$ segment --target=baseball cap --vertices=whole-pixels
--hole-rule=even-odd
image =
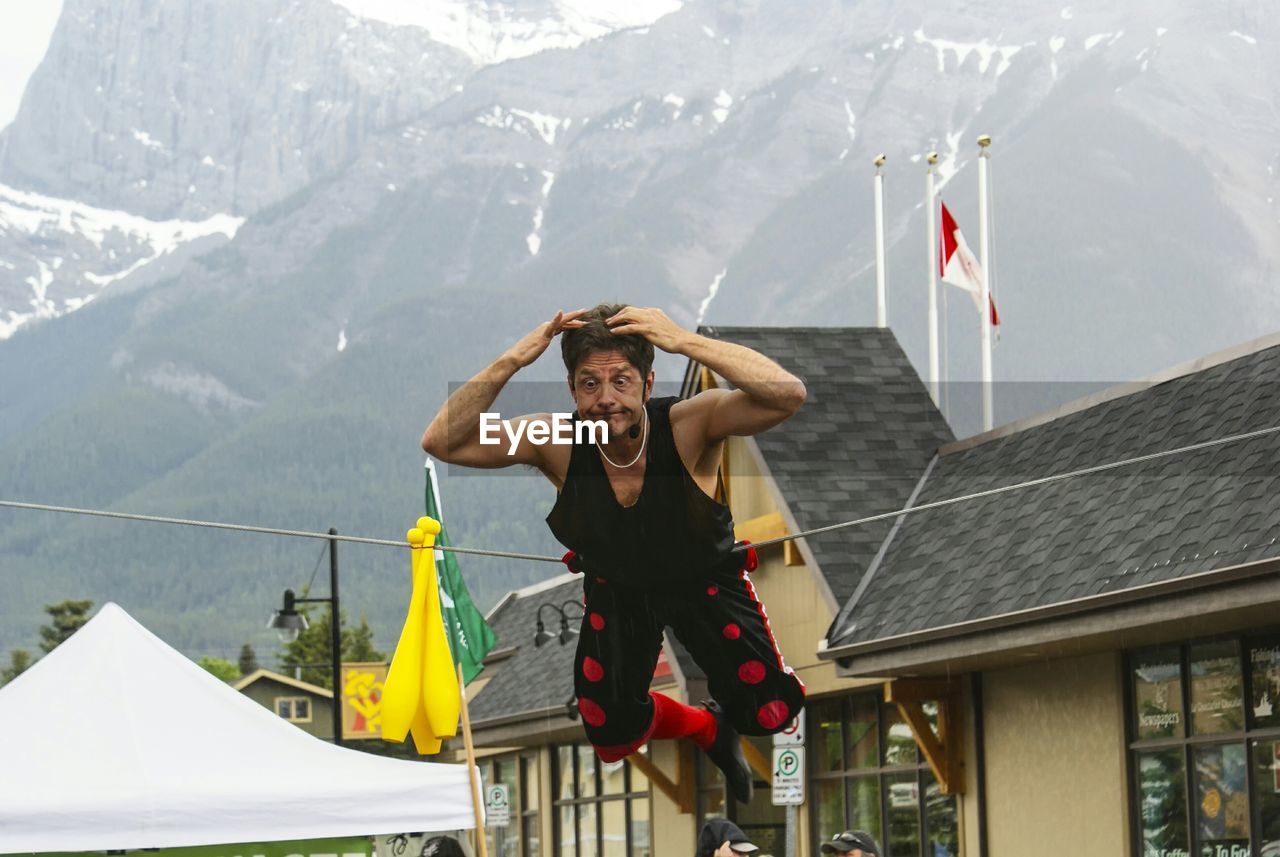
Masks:
[[[737,841],[730,841],[730,848],[734,853],[749,854],[759,850],[758,846],[744,839]]]
[[[866,831],[849,830],[835,835],[831,840],[822,844],[820,849],[823,854],[847,854],[858,848],[868,855],[879,857],[881,852],[874,839]]]

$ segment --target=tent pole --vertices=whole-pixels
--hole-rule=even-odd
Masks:
[[[461,712],[465,751],[471,786],[475,824],[475,833],[476,849],[479,857],[488,857],[482,807],[481,787],[476,763],[462,664],[457,662],[456,667],[461,703]]]

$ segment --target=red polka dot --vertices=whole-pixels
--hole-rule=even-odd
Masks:
[[[786,704],[778,699],[765,704],[758,710],[757,719],[761,726],[766,729],[774,729],[791,719],[790,713]]]
[[[582,668],[583,675],[591,682],[598,682],[604,677],[604,668],[598,661],[588,656],[583,659]]]
[[[765,665],[760,660],[752,660],[742,663],[738,670],[738,677],[744,683],[753,685],[759,683],[764,679],[766,671]]]
[[[707,587],[706,592],[709,596],[715,596],[718,592],[718,586],[712,585]]]
[[[741,628],[735,623],[729,623],[722,628],[722,633],[725,638],[731,640],[737,640],[741,635]]]
[[[605,618],[601,614],[592,612],[589,616],[589,621],[592,628],[596,631],[602,631],[605,626]]]
[[[594,727],[599,727],[605,724],[606,718],[604,710],[595,702],[587,698],[579,698],[578,703],[579,710],[584,721],[588,724]]]

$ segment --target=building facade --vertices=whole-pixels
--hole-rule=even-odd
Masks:
[[[782,652],[805,684],[805,802],[795,815],[796,855],[817,855],[819,842],[848,827],[869,830],[892,857],[1004,857],[1057,852],[1065,841],[1082,854],[1280,855],[1280,553],[1280,434],[1268,433],[1168,456],[1164,453],[1280,425],[1280,340],[1254,343],[979,437],[956,441],[893,336],[883,329],[704,329],[704,333],[755,347],[806,380],[810,399],[796,417],[764,435],[728,441],[720,496],[733,510],[739,538],[757,541],[1048,478],[1041,484],[876,520],[761,549],[754,582]],[[758,796],[746,807],[728,799],[717,772],[686,742],[660,741],[623,763],[600,764],[583,738],[573,704],[572,667],[581,580],[566,574],[511,594],[490,613],[500,646],[469,691],[476,740],[487,780],[509,784],[511,824],[488,832],[496,854],[515,856],[692,855],[698,827],[707,816],[730,816],[770,855],[784,855],[787,812],[769,801],[771,739],[749,740]],[[705,680],[675,639],[668,638],[654,687],[694,705],[706,697]],[[685,394],[724,382],[695,364],[685,374]],[[1156,454],[1161,456],[1075,477],[1068,474]],[[535,647],[539,619],[553,638]]]

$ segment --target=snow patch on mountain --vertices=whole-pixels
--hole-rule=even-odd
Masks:
[[[90,250],[99,252],[104,263],[119,263],[119,267],[102,271],[88,271],[77,268],[64,276],[60,274],[65,257],[7,260],[5,269],[16,272],[32,271],[18,280],[32,290],[24,311],[11,308],[0,312],[0,341],[8,338],[22,326],[34,320],[55,318],[80,308],[93,299],[101,289],[191,241],[213,235],[234,236],[245,219],[220,214],[202,221],[155,221],[120,211],[97,208],[78,202],[17,190],[0,184],[0,236],[33,238],[32,245],[45,245]],[[68,287],[76,293],[56,300],[49,294],[56,285],[64,295]]]
[[[574,48],[584,43],[620,30],[642,28],[681,8],[683,0],[635,0],[625,3],[614,0],[551,0],[542,16],[517,13],[509,5],[490,0],[334,0],[358,18],[372,19],[397,26],[411,26],[425,29],[432,39],[462,51],[479,65],[490,65],[548,50]]]
[[[985,74],[996,55],[1000,58],[996,71],[997,77],[1001,76],[1010,66],[1012,58],[1022,49],[1023,45],[1005,45],[991,44],[985,39],[979,42],[961,42],[938,38],[929,38],[922,28],[914,31],[913,36],[918,44],[928,44],[934,48],[937,58],[939,73],[946,73],[946,54],[951,51],[956,55],[957,65],[962,67],[969,53],[976,53],[979,58],[979,72]]]
[[[495,105],[475,118],[475,122],[490,127],[513,130],[526,136],[537,136],[549,145],[553,145],[560,130],[568,130],[572,123],[572,118],[560,118],[534,111],[527,111],[513,108],[507,109]]]

